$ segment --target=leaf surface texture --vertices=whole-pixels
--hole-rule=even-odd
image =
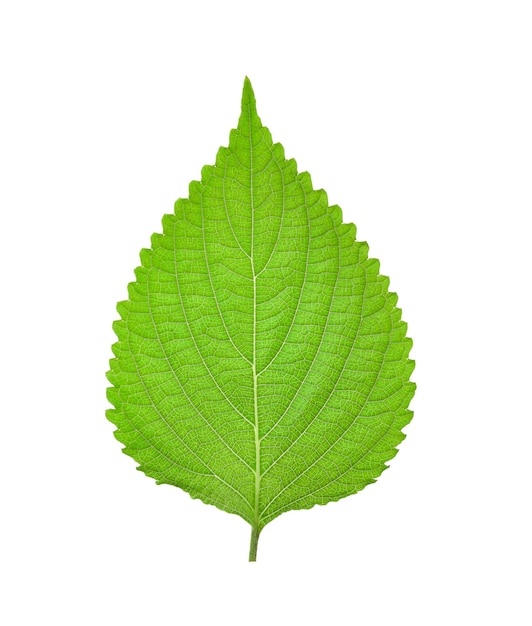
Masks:
[[[163,233],[153,235],[150,249],[143,250],[135,281],[129,285],[129,299],[117,305],[121,319],[113,325],[118,338],[111,363],[108,418],[117,426],[116,436],[144,473],[160,482],[175,485],[198,499],[245,518],[257,532],[282,513],[340,499],[360,490],[379,476],[404,437],[402,430],[412,417],[408,407],[416,386],[408,381],[414,365],[408,356],[411,347],[395,294],[388,291],[388,279],[380,275],[378,261],[368,258],[368,244],[356,241],[354,224],[343,224],[340,207],[328,205],[326,192],[313,189],[309,173],[300,173],[258,118],[252,87],[246,78],[238,127],[230,133],[229,147],[219,149],[215,165],[203,167],[201,181],[191,183],[189,198],[176,201],[174,214],[163,217]]]

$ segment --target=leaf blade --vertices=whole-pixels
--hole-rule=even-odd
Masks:
[[[190,183],[189,198],[176,201],[174,214],[163,217],[163,234],[153,236],[151,249],[142,251],[135,282],[129,286],[129,300],[118,305],[122,320],[114,324],[118,340],[111,363],[108,418],[117,426],[116,436],[147,475],[188,491],[191,496],[241,516],[253,526],[256,538],[264,526],[285,511],[323,504],[355,493],[380,476],[404,437],[402,430],[413,414],[407,408],[416,386],[408,381],[414,365],[408,357],[411,346],[395,295],[388,291],[388,279],[380,275],[378,262],[369,258],[367,244],[357,241],[353,224],[343,224],[340,207],[329,207],[326,192],[313,189],[309,173],[298,173],[295,161],[285,159],[283,146],[273,143],[269,130],[261,124],[251,83],[246,78],[238,127],[230,133],[229,147],[220,149],[214,166],[203,167],[201,181]]]

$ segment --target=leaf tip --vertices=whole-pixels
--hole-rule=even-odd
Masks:
[[[256,101],[253,89],[251,82],[247,76],[245,76],[242,95],[242,112],[247,111],[248,109],[252,112],[256,113]]]

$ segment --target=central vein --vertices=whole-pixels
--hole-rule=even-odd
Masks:
[[[250,258],[253,281],[253,334],[252,357],[253,392],[254,408],[254,420],[255,454],[256,458],[255,469],[255,490],[254,513],[254,530],[258,533],[259,517],[259,500],[261,473],[260,472],[261,467],[258,404],[257,356],[256,343],[257,313],[257,275],[255,270],[254,257],[254,212],[253,173],[253,148],[251,112],[250,107],[248,104],[249,124],[250,150],[250,184],[251,206],[251,249]]]

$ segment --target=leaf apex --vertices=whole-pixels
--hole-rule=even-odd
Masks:
[[[244,82],[242,96],[242,113],[249,108],[250,112],[256,114],[256,101],[253,89],[251,82],[246,75]]]

